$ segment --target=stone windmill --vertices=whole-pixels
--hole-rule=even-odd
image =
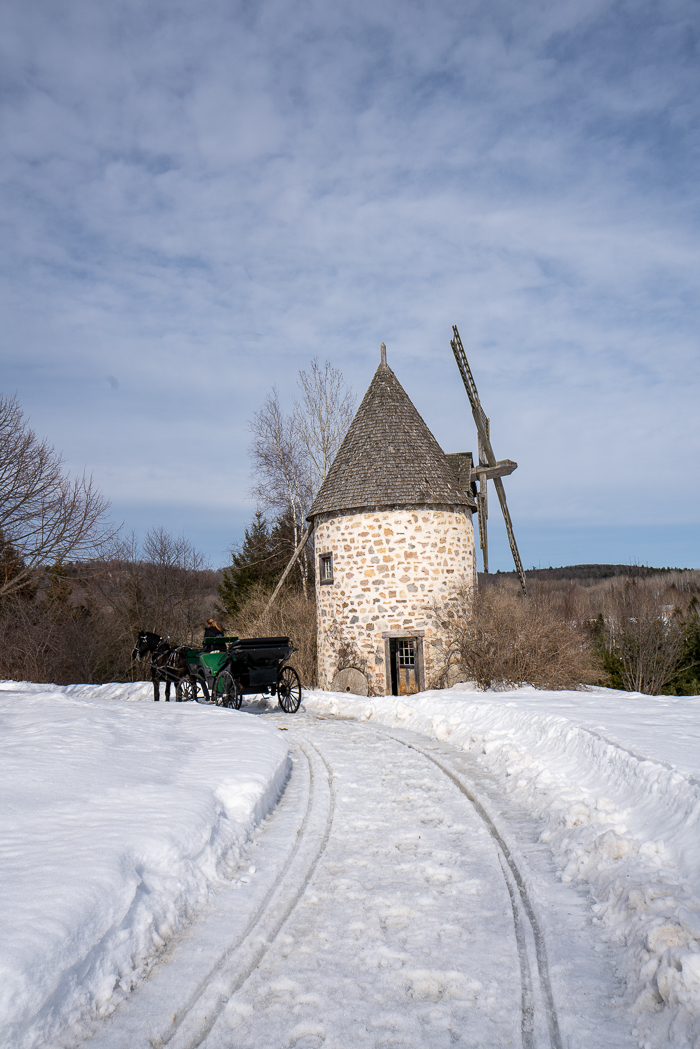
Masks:
[[[379,694],[405,694],[425,689],[428,654],[436,629],[430,610],[434,600],[447,593],[456,579],[467,578],[474,586],[476,569],[472,515],[476,507],[471,481],[471,454],[445,455],[389,366],[382,343],[380,364],[308,515],[315,537],[319,687]]]

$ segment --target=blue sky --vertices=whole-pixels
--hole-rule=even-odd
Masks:
[[[389,363],[446,451],[476,449],[474,428],[448,343],[457,322],[491,424],[494,451],[521,464],[505,485],[525,566],[609,561],[700,567],[699,276],[700,8],[687,0],[658,3],[375,0],[338,4],[291,0],[164,2],[11,0],[3,6],[0,40],[0,277],[2,390],[17,394],[37,431],[52,440],[75,470],[87,465],[128,530],[160,525],[188,535],[218,566],[252,517],[247,423],[274,382],[291,410],[298,368],[328,356],[362,396],[387,343]],[[494,498],[490,524],[491,569],[510,567],[509,552]]]

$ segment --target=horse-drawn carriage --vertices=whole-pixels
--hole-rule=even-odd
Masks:
[[[132,657],[142,659],[150,655],[150,666],[154,689],[154,699],[158,701],[160,680],[165,682],[166,702],[174,683],[176,701],[197,700],[200,689],[204,701],[235,709],[240,709],[243,696],[252,694],[277,696],[281,709],[288,713],[297,712],[301,701],[301,684],[297,671],[286,663],[295,649],[289,637],[240,639],[236,637],[217,637],[206,639],[206,645],[201,649],[178,646],[172,647],[158,635],[142,631],[138,636]]]

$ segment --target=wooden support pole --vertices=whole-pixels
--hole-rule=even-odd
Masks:
[[[313,530],[313,521],[307,528],[302,538],[272,594],[265,608],[265,613],[269,610],[289,573],[296,562],[301,553]]]

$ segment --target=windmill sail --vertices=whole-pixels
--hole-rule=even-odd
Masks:
[[[481,405],[475,383],[457,327],[453,325],[454,336],[450,343],[469,399],[479,438],[479,455],[480,465],[488,469],[481,471],[476,466],[475,471],[480,480],[479,523],[482,549],[484,556],[484,571],[488,572],[487,538],[486,525],[486,493],[487,479],[492,479],[495,486],[505,523],[512,554],[523,592],[527,592],[524,571],[515,539],[512,523],[508,509],[502,477],[493,474],[493,469],[502,465],[497,462],[491,445],[489,433],[489,422]],[[501,472],[511,472],[515,465],[510,464],[512,468]],[[483,505],[483,522],[481,517]]]

